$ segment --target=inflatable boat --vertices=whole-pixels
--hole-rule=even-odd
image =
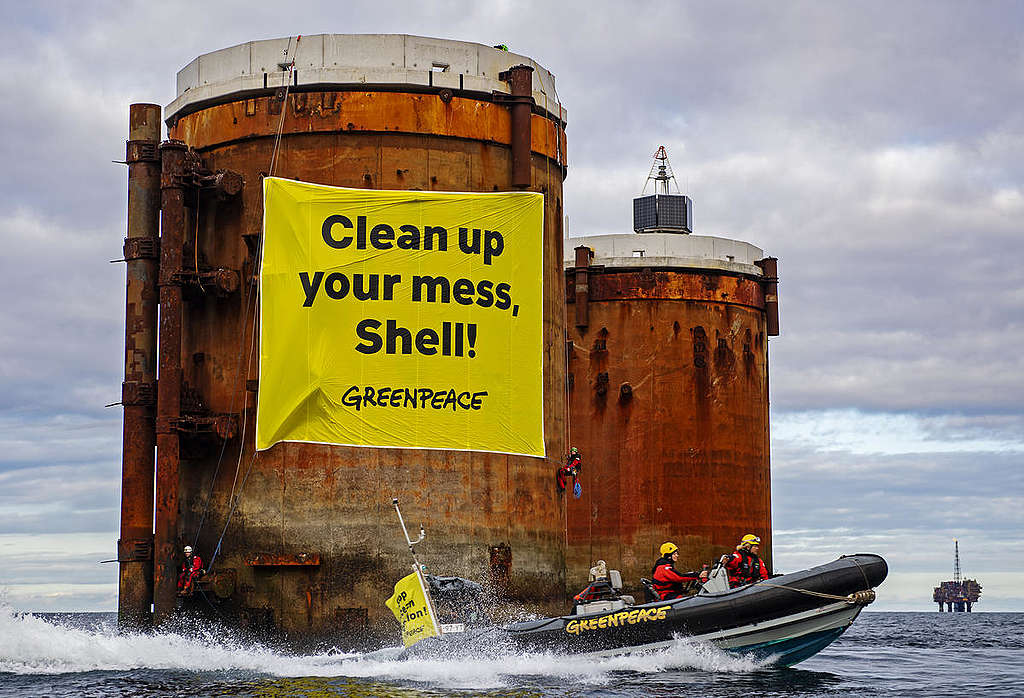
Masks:
[[[575,606],[573,614],[486,627],[478,598],[483,590],[478,584],[457,578],[427,577],[432,597],[442,621],[440,636],[427,638],[408,651],[416,653],[500,643],[512,650],[602,656],[652,651],[667,647],[682,637],[698,642],[707,642],[725,650],[754,657],[777,666],[791,666],[812,656],[837,639],[875,598],[874,589],[886,578],[888,570],[884,558],[871,554],[856,554],[813,568],[730,589],[720,567],[694,595],[678,599],[637,604],[627,595]]]

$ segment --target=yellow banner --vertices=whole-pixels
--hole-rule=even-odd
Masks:
[[[543,194],[526,192],[475,193],[358,190],[322,186],[277,178],[264,179],[264,236],[260,280],[260,374],[257,413],[257,449],[265,449],[281,441],[367,446],[471,450],[544,456],[542,382],[543,360]]]
[[[427,603],[426,596],[420,576],[416,571],[395,583],[394,594],[385,601],[385,605],[390,608],[402,627],[402,636],[404,645],[408,647],[427,637],[438,636],[439,633]]]

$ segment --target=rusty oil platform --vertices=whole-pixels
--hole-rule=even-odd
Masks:
[[[676,540],[687,566],[730,550],[743,533],[756,532],[770,545],[768,434],[768,337],[778,333],[776,261],[748,243],[690,234],[689,223],[659,214],[662,201],[674,206],[665,179],[635,233],[590,238],[564,255],[562,183],[567,173],[565,112],[554,88],[554,76],[530,58],[479,44],[403,35],[320,35],[251,42],[199,56],[177,74],[177,97],[170,105],[132,104],[127,149],[128,195],[126,335],[118,619],[126,628],[161,623],[177,613],[176,585],[182,545],[195,545],[207,568],[201,600],[227,622],[292,638],[349,638],[394,632],[383,600],[408,568],[391,516],[391,498],[400,497],[408,518],[435,534],[420,552],[430,570],[479,578],[510,602],[561,606],[598,556],[621,568],[631,583],[646,571],[662,540]],[[260,377],[254,356],[259,317],[256,291],[263,212],[261,179],[268,174],[319,184],[389,190],[532,191],[544,193],[543,341],[545,458],[490,453],[281,443],[256,453],[253,436]],[[583,500],[558,495],[553,474],[571,444],[581,447],[585,460]]]

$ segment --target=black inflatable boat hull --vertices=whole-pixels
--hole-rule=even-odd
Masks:
[[[664,601],[581,615],[573,615],[516,623],[503,628],[516,645],[527,651],[553,651],[601,656],[654,650],[671,645],[678,637],[689,636],[698,641],[705,641],[727,650],[771,660],[774,665],[790,666],[815,654],[841,635],[875,596],[869,592],[886,578],[888,570],[883,557],[858,553],[821,566],[720,593],[698,595],[673,601]]]

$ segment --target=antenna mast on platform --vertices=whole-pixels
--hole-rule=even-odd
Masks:
[[[667,151],[662,144],[653,156],[654,162],[641,194],[642,196],[646,189],[647,185],[650,181],[654,181],[655,194],[669,194],[669,179],[675,184],[676,191],[681,193],[674,175],[674,173],[668,160]]]

